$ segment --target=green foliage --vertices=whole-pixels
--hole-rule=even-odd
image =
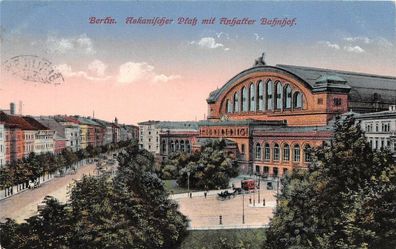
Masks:
[[[190,187],[196,189],[211,189],[224,188],[228,187],[230,178],[238,175],[238,164],[228,156],[225,150],[226,144],[224,140],[214,140],[205,145],[200,151],[192,154],[180,153],[173,154],[165,163],[164,161],[161,171],[161,175],[162,179],[177,179],[177,182],[181,187],[186,188],[188,184],[188,172],[190,172]]]
[[[174,201],[169,199],[162,182],[153,172],[154,160],[152,154],[144,150],[139,150],[136,144],[131,144],[119,154],[119,165],[117,175],[113,178],[107,175],[92,177],[85,176],[82,180],[77,182],[71,193],[70,201],[66,204],[61,204],[53,198],[46,198],[46,207],[39,214],[28,219],[26,223],[18,224],[9,219],[4,223],[0,223],[0,243],[6,248],[71,248],[75,249],[114,248],[145,248],[149,249],[164,248],[177,248],[186,235],[187,219],[178,210],[178,206]]]
[[[88,146],[86,149],[82,149],[76,152],[71,151],[69,148],[64,149],[60,154],[56,155],[48,153],[37,155],[35,153],[31,153],[28,158],[16,162],[7,166],[0,168],[0,189],[2,189],[18,184],[26,182],[30,180],[34,180],[46,173],[53,173],[65,167],[68,168],[73,164],[80,160],[97,156],[101,153],[106,153],[116,149],[126,147],[131,141],[121,141],[116,144],[109,144],[97,147]]]
[[[236,249],[256,249],[260,248],[265,238],[265,229],[233,229],[231,230],[206,230],[190,231],[187,237],[181,245],[181,249]]]
[[[359,124],[355,124],[353,117],[349,116],[342,121],[337,121],[335,127],[335,133],[330,145],[324,146],[313,151],[313,162],[308,171],[302,170],[295,171],[284,179],[282,192],[278,197],[279,203],[267,233],[267,240],[263,248],[376,248],[396,248],[396,168],[388,151],[372,151],[361,130]]]
[[[1,244],[6,248],[19,248],[28,249],[51,248],[55,249],[60,248],[68,248],[68,243],[71,238],[70,229],[71,231],[70,222],[71,217],[70,213],[65,204],[61,204],[55,199],[51,197],[46,197],[44,201],[46,208],[39,213],[39,215],[34,216],[26,220],[26,223],[18,224],[14,221],[9,219],[4,223],[0,223],[1,239]]]

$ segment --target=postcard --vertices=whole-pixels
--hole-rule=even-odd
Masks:
[[[4,1],[0,3],[0,248],[314,248],[395,248],[396,123],[396,1],[32,1]]]

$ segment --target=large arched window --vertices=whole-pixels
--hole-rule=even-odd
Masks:
[[[189,140],[186,140],[185,145],[186,143],[186,150],[189,154],[191,152],[191,148]]]
[[[283,104],[282,101],[282,84],[279,82],[277,82],[276,85],[276,109],[282,109]]]
[[[293,98],[293,107],[296,108],[302,108],[303,102],[302,94],[299,92],[295,92]]]
[[[275,161],[279,161],[280,155],[280,149],[278,144],[276,144],[274,145],[273,156],[273,160]]]
[[[293,153],[293,161],[296,162],[300,162],[300,147],[297,143],[295,146],[294,144]]]
[[[311,148],[309,144],[307,144],[306,146],[305,144],[304,151],[304,161],[306,162],[310,162],[312,161],[310,153],[310,148]]]
[[[257,143],[255,147],[255,157],[257,160],[261,160],[261,147],[260,143]]]
[[[171,152],[175,152],[175,143],[172,139],[171,144],[171,150],[170,148]]]
[[[226,112],[228,113],[232,113],[232,105],[230,101],[229,100],[228,98],[226,101]]]
[[[290,146],[287,144],[286,143],[283,147],[283,161],[287,161],[286,162],[290,160]]]
[[[248,93],[246,87],[243,87],[241,91],[242,95],[242,112],[247,112],[248,110]]]
[[[233,104],[234,112],[239,112],[239,94],[237,91],[234,95],[234,102]]]
[[[265,145],[265,147],[264,160],[266,161],[270,161],[270,146],[267,142]]]
[[[285,88],[284,92],[285,104],[285,109],[290,109],[292,105],[292,89],[290,85],[287,85]]]
[[[163,154],[166,154],[167,151],[165,150],[167,150],[166,145],[166,141],[164,140],[162,140],[162,150]]]
[[[180,141],[176,140],[175,145],[175,150],[178,151],[179,151],[180,147],[179,142]]]
[[[273,83],[272,81],[268,81],[266,85],[266,109],[268,110],[272,110],[273,108]]]
[[[185,147],[184,140],[181,140],[180,143],[180,151],[184,152],[185,151]]]
[[[249,110],[252,111],[256,111],[256,98],[255,85],[252,83],[250,86],[249,92],[250,100]]]
[[[263,90],[264,90],[263,87],[263,82],[261,81],[259,81],[258,86],[258,109],[259,111],[263,111],[264,109],[264,105]]]

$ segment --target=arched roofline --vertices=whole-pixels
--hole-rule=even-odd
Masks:
[[[303,83],[308,89],[312,89],[312,86],[307,82],[295,74],[285,69],[273,66],[254,66],[243,71],[236,75],[232,78],[225,84],[219,89],[212,92],[207,100],[207,103],[212,103],[216,102],[223,93],[228,92],[229,88],[230,90],[234,84],[241,80],[242,78],[247,76],[252,73],[263,72],[283,73],[287,76],[292,78]]]

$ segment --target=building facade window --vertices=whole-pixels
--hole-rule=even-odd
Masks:
[[[294,93],[293,102],[293,107],[296,108],[302,108],[303,102],[302,98],[302,94],[300,92],[296,92]]]
[[[237,91],[234,95],[234,102],[233,104],[234,112],[239,112],[239,94]]]
[[[283,104],[282,101],[282,84],[279,82],[277,82],[276,85],[276,109],[282,109]]]
[[[260,174],[260,166],[256,165],[255,170],[257,174]]]
[[[273,110],[273,83],[271,80],[267,82],[266,87],[266,109],[269,110]]]
[[[306,162],[310,162],[312,161],[310,152],[309,152],[311,147],[309,147],[311,146],[307,144],[304,149],[304,161]]]
[[[290,109],[292,105],[292,89],[290,85],[286,85],[284,93],[285,99],[285,109]]]
[[[246,87],[243,87],[241,91],[242,101],[242,112],[247,112],[248,110],[248,93]]]
[[[293,161],[296,162],[300,162],[300,147],[297,143],[295,146],[294,144],[293,151]]]
[[[273,169],[273,175],[274,177],[278,177],[279,171],[278,173],[278,169],[279,168],[275,167]]]
[[[252,111],[256,111],[256,98],[255,100],[256,96],[255,87],[253,83],[250,86],[249,94],[250,98],[250,103],[249,107],[250,109],[248,110]]]
[[[287,144],[285,144],[283,148],[283,161],[289,161],[290,159],[290,146]]]
[[[232,113],[232,106],[228,98],[226,101],[226,112],[228,113]]]
[[[255,157],[257,160],[261,160],[261,145],[258,143],[257,142],[255,149]]]
[[[266,161],[270,161],[270,146],[267,142],[265,145],[265,153],[264,160]]]
[[[258,109],[259,111],[263,111],[264,109],[264,102],[263,83],[262,81],[259,81],[258,86]]]
[[[334,98],[333,101],[333,105],[336,106],[341,106],[342,104],[342,99],[340,98]]]
[[[275,161],[279,161],[280,155],[280,149],[278,144],[276,144],[274,145],[273,154],[273,160]]]

